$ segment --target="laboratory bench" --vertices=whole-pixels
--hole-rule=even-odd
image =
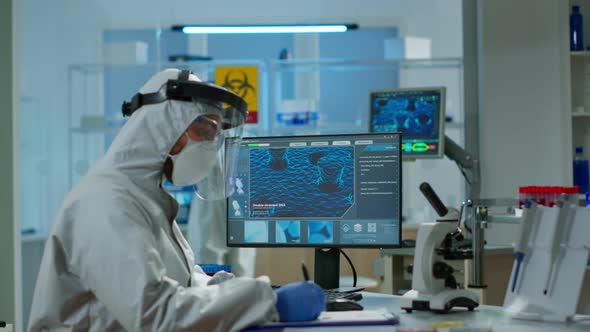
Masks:
[[[459,327],[470,328],[481,328],[488,329],[495,332],[503,332],[514,331],[522,332],[577,331],[590,331],[590,315],[576,315],[573,321],[569,323],[562,323],[520,320],[510,318],[504,312],[502,307],[486,305],[481,305],[472,312],[462,309],[458,309],[447,314],[439,314],[423,311],[414,311],[408,314],[399,307],[400,296],[363,292],[363,298],[360,302],[366,310],[376,310],[383,308],[398,315],[400,319],[400,327],[423,328],[439,324],[455,324]],[[363,330],[378,331],[396,331],[390,326],[378,326],[374,327],[363,327]],[[339,329],[330,329],[330,331],[336,331]],[[351,330],[341,329],[344,331],[353,331]]]

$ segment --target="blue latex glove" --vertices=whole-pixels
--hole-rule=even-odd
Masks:
[[[317,284],[307,281],[303,282],[291,283],[281,287],[276,290],[277,299],[276,308],[282,322],[294,322],[315,320],[326,307],[326,300],[323,290]]]

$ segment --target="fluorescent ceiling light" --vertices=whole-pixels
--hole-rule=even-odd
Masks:
[[[355,24],[319,24],[317,25],[215,25],[207,26],[189,25],[173,26],[172,30],[184,32],[186,34],[242,34],[265,33],[325,33],[329,32],[333,33],[338,32],[345,32],[348,30],[356,29],[359,27]]]

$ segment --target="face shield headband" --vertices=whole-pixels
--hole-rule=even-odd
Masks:
[[[233,118],[241,116],[244,120],[247,115],[247,103],[238,95],[222,87],[217,86],[210,83],[191,81],[188,79],[191,71],[185,70],[179,74],[178,80],[168,80],[165,86],[165,88],[153,93],[144,94],[138,93],[132,97],[131,102],[123,101],[122,110],[123,116],[127,117],[131,115],[140,108],[145,105],[161,103],[168,100],[187,101],[201,101],[213,104],[221,103],[230,106],[225,109],[230,111],[239,113],[235,114],[224,115],[224,118]]]
[[[192,103],[201,110],[200,114],[192,123],[188,125],[185,134],[193,134],[195,142],[181,151],[182,157],[182,166],[175,164],[184,170],[195,170],[194,176],[184,176],[183,179],[199,178],[198,182],[194,183],[196,195],[202,199],[211,200],[223,199],[232,194],[235,188],[233,184],[237,167],[237,153],[233,148],[226,152],[225,139],[229,139],[233,142],[241,140],[243,125],[247,115],[247,105],[243,99],[233,92],[209,83],[189,81],[190,71],[182,71],[177,80],[169,80],[157,92],[146,94],[137,93],[130,102],[124,102],[122,109],[124,115],[129,116],[145,105],[161,103],[170,100],[174,100]],[[214,123],[215,130],[204,124]],[[207,175],[197,176],[198,172],[202,173],[206,170]],[[204,167],[203,159],[207,159],[207,167]],[[189,183],[183,183],[179,181],[178,185],[186,185]]]

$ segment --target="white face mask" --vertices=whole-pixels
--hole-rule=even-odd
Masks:
[[[173,163],[173,167],[171,181],[175,186],[186,186],[195,184],[199,182],[209,175],[217,162],[218,150],[218,146],[213,142],[206,141],[198,142],[193,142],[187,134],[188,142],[182,151],[176,155],[169,155]]]

